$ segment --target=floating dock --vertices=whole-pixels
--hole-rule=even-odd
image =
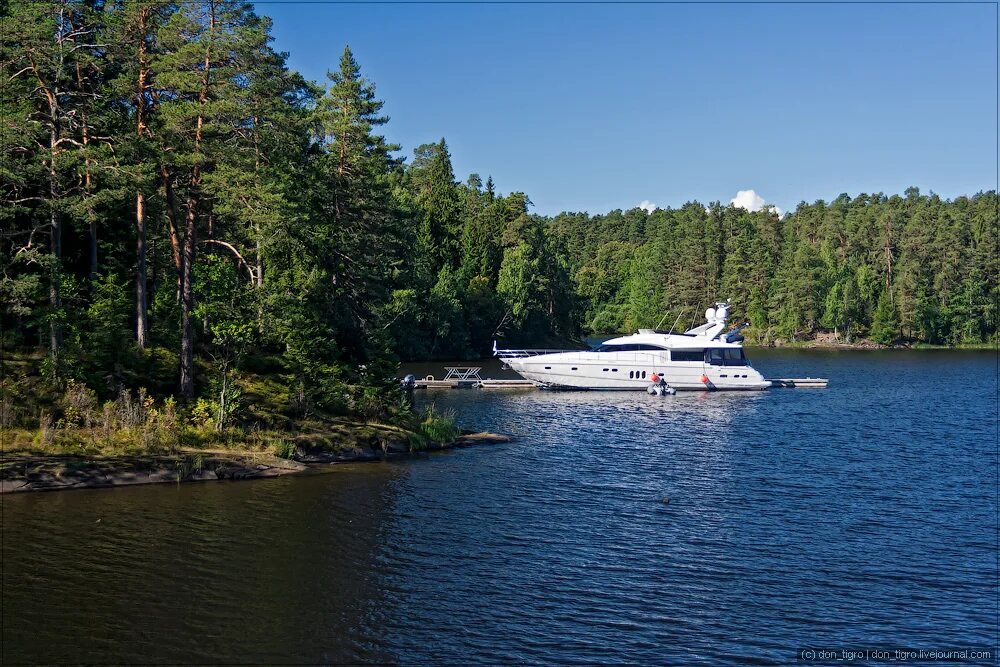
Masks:
[[[780,379],[768,379],[771,384],[772,388],[827,388],[829,380],[825,378],[784,378]]]
[[[433,375],[429,375],[422,379],[415,379],[414,388],[444,388],[453,389],[476,388],[525,388],[538,386],[534,381],[523,379],[482,379],[479,374],[481,367],[463,367],[449,366],[444,368],[447,372],[444,378],[440,380],[436,379]]]
[[[528,388],[535,387],[537,384],[529,380],[504,379],[460,380],[452,379],[417,379],[414,384],[414,388],[442,388],[451,389],[482,388],[486,389],[493,388]]]
[[[535,382],[530,380],[520,379],[486,379],[480,382],[479,387],[484,389],[495,388],[516,388],[535,387],[539,385]]]

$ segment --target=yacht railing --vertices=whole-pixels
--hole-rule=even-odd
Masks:
[[[494,348],[493,352],[494,356],[501,358],[523,358],[548,354],[571,352],[581,352],[586,350],[547,349],[498,349]]]

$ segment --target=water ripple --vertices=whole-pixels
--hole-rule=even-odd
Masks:
[[[828,391],[784,390],[750,394],[684,394],[659,399],[642,394],[476,391],[428,392],[420,398],[457,413],[466,426],[516,434],[516,442],[388,463],[342,466],[333,474],[319,477],[9,497],[3,500],[3,662],[397,662],[427,664],[561,663],[788,664],[802,645],[893,645],[929,648],[991,644],[996,629],[996,359],[985,354],[784,352],[759,355],[758,364],[772,376],[819,375],[832,378]]]

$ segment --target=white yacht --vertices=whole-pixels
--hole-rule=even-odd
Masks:
[[[647,390],[655,380],[664,379],[668,386],[678,390],[764,390],[772,384],[751,366],[744,353],[740,332],[746,324],[725,333],[729,311],[728,303],[718,303],[705,312],[706,323],[682,333],[641,328],[636,334],[610,339],[595,349],[587,351],[517,350],[494,348],[494,355],[522,376],[543,386],[557,388],[612,390]]]

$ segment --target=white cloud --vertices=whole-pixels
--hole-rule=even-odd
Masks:
[[[659,207],[657,205],[648,200],[643,200],[639,205],[638,203],[638,208],[645,210],[649,215]]]
[[[759,211],[765,205],[765,200],[753,190],[740,190],[730,202],[730,204],[738,208],[743,208],[751,212]]]
[[[764,199],[752,189],[740,190],[730,202],[730,204],[738,208],[743,208],[750,212],[756,212],[766,208],[774,209],[779,217],[783,215],[783,211],[778,207],[772,204],[767,204]]]

